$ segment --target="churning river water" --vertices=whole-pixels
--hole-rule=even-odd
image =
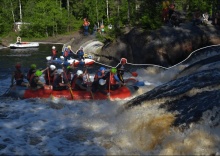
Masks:
[[[219,95],[220,83],[220,61],[219,63],[220,50],[220,46],[211,46],[196,51],[188,58],[184,61],[172,67],[168,68],[152,65],[130,65],[138,74],[137,80],[144,81],[145,86],[141,86],[136,94],[128,99],[111,101],[107,100],[91,101],[69,101],[65,99],[14,99],[7,97],[0,97],[0,155],[213,155],[220,155],[220,99]],[[46,56],[50,55],[52,45],[47,45],[41,44],[38,49],[28,50],[11,50],[7,48],[0,50],[0,78],[1,96],[9,88],[11,75],[16,62],[21,62],[24,72],[28,71],[30,64],[34,63],[40,68],[44,69],[46,66]],[[62,45],[55,45],[61,54]],[[125,77],[130,77],[129,73],[125,73]]]

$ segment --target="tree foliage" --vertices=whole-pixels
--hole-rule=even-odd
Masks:
[[[84,18],[88,18],[91,24],[90,27],[91,32],[94,24],[99,26],[102,22],[105,26],[112,24],[115,29],[112,33],[116,34],[121,31],[120,29],[125,26],[138,26],[147,29],[156,29],[162,25],[162,19],[161,17],[163,0],[1,0],[0,3],[1,8],[0,11],[0,35],[6,34],[13,30],[13,26],[14,22],[26,22],[30,25],[22,27],[19,35],[27,37],[36,37],[55,36],[59,34],[67,33],[72,31],[82,29],[82,22]],[[212,14],[212,10],[217,4],[218,0],[177,0],[175,1],[177,9],[192,12],[196,9],[200,9],[202,12],[206,11]],[[22,20],[20,14],[20,9],[22,14]]]

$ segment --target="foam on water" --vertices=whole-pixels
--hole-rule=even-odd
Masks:
[[[205,52],[196,54],[196,58],[189,58],[192,60],[167,69],[156,66],[149,65],[147,68],[137,69],[138,77],[138,81],[144,81],[145,85],[141,87],[135,96],[128,99],[112,101],[107,100],[93,101],[68,101],[65,99],[59,99],[52,97],[48,99],[26,99],[26,100],[6,98],[1,98],[0,105],[0,154],[15,155],[129,155],[199,155],[203,155],[220,154],[220,125],[219,106],[204,112],[200,121],[190,124],[188,128],[177,127],[173,126],[173,123],[180,112],[176,111],[172,112],[168,112],[165,108],[161,108],[159,104],[169,101],[178,100],[178,96],[163,98],[149,100],[139,105],[126,110],[124,106],[128,101],[165,83],[175,79],[180,72],[187,67],[200,59],[207,58]],[[193,88],[182,96],[193,96],[202,92],[219,90],[219,86],[217,85],[212,88],[207,87],[199,88]],[[220,66],[217,62],[204,65],[199,68],[199,72],[210,69]],[[10,83],[10,78],[0,80],[0,86],[8,86]],[[212,56],[219,52],[209,50],[207,53]],[[8,89],[2,87],[1,95]],[[125,73],[125,77],[130,77],[129,73]]]

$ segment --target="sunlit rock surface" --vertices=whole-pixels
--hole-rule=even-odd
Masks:
[[[121,57],[127,57],[129,62],[137,64],[155,64],[167,67],[174,65],[185,59],[191,53],[195,50],[204,46],[216,44],[220,44],[220,33],[219,28],[212,25],[211,24],[206,26],[202,25],[198,26],[193,26],[192,23],[183,23],[178,27],[174,27],[164,26],[160,29],[152,31],[148,31],[140,29],[134,28],[129,32],[125,35],[120,37],[113,43],[111,43],[103,47],[101,55],[103,58],[99,61],[103,62],[107,62],[112,65],[116,65]]]

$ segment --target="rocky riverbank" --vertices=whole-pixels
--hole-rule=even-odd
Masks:
[[[101,58],[100,61],[112,65],[116,65],[119,61],[121,57],[127,57],[128,61],[136,64],[154,64],[163,66],[168,67],[178,63],[186,58],[190,54],[195,50],[205,46],[212,45],[220,44],[220,31],[219,27],[213,26],[212,24],[206,25],[196,25],[196,26],[189,22],[190,23],[183,23],[178,27],[163,26],[161,29],[150,31],[143,30],[139,28],[133,28],[126,34],[117,39],[114,43],[110,43],[102,48],[102,52],[100,54]]]
[[[195,50],[205,46],[212,45],[220,44],[220,28],[212,25],[213,24],[195,26],[190,23],[183,23],[178,27],[164,26],[157,30],[148,30],[148,31],[138,28],[132,28],[126,31],[127,33],[116,40],[114,42],[105,44],[100,52],[93,52],[95,56],[100,58],[99,62],[114,66],[117,65],[121,57],[126,57],[130,63],[141,64],[154,64],[163,66],[168,67],[178,63],[186,58],[190,54]],[[75,32],[68,35],[60,35],[41,40],[35,40],[39,42],[62,43],[66,45],[71,45],[73,50],[76,51],[81,45],[85,45],[86,41],[96,40],[94,35],[85,36],[79,32]],[[8,40],[3,40],[2,45],[9,45]]]

